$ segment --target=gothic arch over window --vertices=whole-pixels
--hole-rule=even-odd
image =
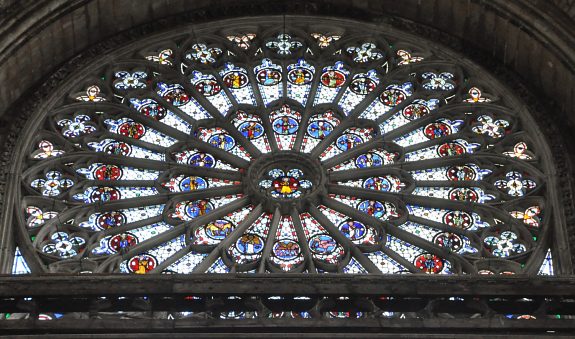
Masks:
[[[121,47],[82,69],[53,94],[48,103],[31,118],[17,146],[10,173],[20,173],[8,185],[6,194],[15,197],[3,207],[12,213],[12,224],[18,248],[13,273],[77,272],[153,274],[231,273],[462,274],[554,274],[552,229],[561,227],[548,147],[527,107],[487,72],[455,53],[408,34],[365,24],[360,26],[340,20],[292,18],[289,25],[277,25],[285,19],[278,17],[253,21],[237,20],[224,27],[213,25],[184,27]]]

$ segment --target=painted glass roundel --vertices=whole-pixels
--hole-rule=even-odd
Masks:
[[[414,38],[390,32],[366,36],[352,28],[334,28],[338,37],[302,27],[292,32],[271,32],[272,26],[255,31],[239,29],[228,36],[209,29],[154,39],[124,50],[70,81],[67,94],[30,123],[33,135],[22,142],[23,152],[15,163],[20,169],[16,224],[26,240],[18,244],[31,269],[43,272],[118,272],[138,274],[172,273],[279,272],[371,274],[420,274],[537,273],[548,248],[542,241],[552,225],[545,182],[547,167],[538,154],[543,146],[527,113],[515,110],[523,106],[479,69],[461,64],[458,56],[421,47]]]

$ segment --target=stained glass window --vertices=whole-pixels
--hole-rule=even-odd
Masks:
[[[174,273],[278,273],[285,272],[365,274],[510,274],[532,272],[551,276],[556,270],[547,237],[555,222],[548,200],[552,194],[545,183],[549,171],[539,154],[544,146],[531,116],[517,110],[521,105],[486,74],[444,58],[445,54],[405,47],[395,36],[365,36],[364,32],[279,31],[274,27],[260,32],[244,28],[226,35],[210,34],[209,44],[200,34],[176,35],[171,41],[158,40],[156,50],[144,49],[104,60],[92,72],[71,80],[71,90],[33,120],[32,134],[20,142],[23,152],[14,158],[21,181],[11,183],[18,195],[14,225],[27,241],[17,244],[12,273],[80,271],[137,274]],[[352,316],[333,313],[331,317]]]

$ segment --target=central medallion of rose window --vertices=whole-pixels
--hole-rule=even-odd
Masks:
[[[286,172],[278,168],[274,168],[267,173],[268,179],[264,179],[259,183],[259,187],[265,190],[270,195],[275,198],[279,198],[288,199],[301,197],[303,192],[309,191],[312,187],[311,181],[304,179],[304,172],[297,168],[291,169]]]
[[[290,151],[278,151],[261,156],[248,167],[247,177],[252,194],[252,198],[263,204],[268,211],[273,212],[277,207],[289,214],[293,206],[301,206],[317,196],[317,194],[325,188],[325,170],[320,162],[306,154]]]

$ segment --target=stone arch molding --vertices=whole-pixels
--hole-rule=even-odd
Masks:
[[[127,272],[136,273],[273,272],[376,274],[537,274],[550,261],[551,231],[563,228],[548,147],[527,107],[487,72],[457,54],[409,34],[353,21],[303,17],[266,17],[183,27],[116,48],[72,75],[29,120],[15,150],[10,173],[21,173],[8,183],[4,215],[13,218],[8,222],[31,272]]]

